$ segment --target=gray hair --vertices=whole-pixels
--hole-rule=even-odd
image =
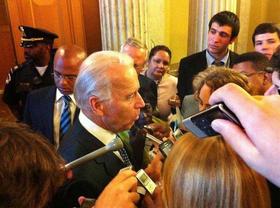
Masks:
[[[120,51],[123,52],[123,48],[127,45],[140,49],[144,49],[147,52],[148,49],[146,45],[144,44],[139,40],[133,37],[131,37],[127,39],[121,46],[121,47]]]
[[[90,111],[89,97],[95,96],[102,100],[107,100],[111,98],[111,89],[112,87],[111,80],[108,76],[108,70],[114,65],[119,64],[127,66],[129,68],[133,68],[133,60],[127,55],[119,52],[113,51],[99,51],[101,52],[96,52],[92,54],[87,58],[85,59],[80,68],[80,71],[78,75],[77,79],[75,83],[74,92],[75,99],[79,108],[88,111]]]

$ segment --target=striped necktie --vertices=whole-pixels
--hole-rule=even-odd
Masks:
[[[64,102],[64,107],[61,115],[60,124],[60,139],[62,139],[62,138],[65,134],[71,125],[71,115],[70,106],[71,98],[68,96],[65,95],[62,97]]]
[[[219,66],[224,66],[225,65],[223,61],[221,61],[215,60],[212,64],[212,65]]]
[[[126,148],[122,148],[118,150],[122,158],[125,165],[126,166],[131,166],[132,165],[130,161],[127,153],[125,149]]]
[[[128,156],[127,152],[124,147],[118,150],[118,152],[119,152],[122,159],[123,159],[123,164],[124,162],[125,166],[132,166],[132,164]],[[116,137],[120,138],[124,144],[124,140],[130,139],[129,138],[128,132],[124,131],[124,132],[119,133]]]

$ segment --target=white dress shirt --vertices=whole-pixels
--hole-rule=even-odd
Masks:
[[[215,59],[206,49],[206,56],[207,62],[207,66],[210,67],[215,60]],[[230,62],[229,57],[229,49],[228,51],[224,57],[219,61],[223,62],[225,67],[229,67]]]
[[[57,88],[56,90],[56,95],[54,107],[54,115],[53,119],[54,125],[54,137],[55,147],[58,148],[60,139],[60,121],[61,115],[63,111],[65,103],[64,102],[62,97],[64,96]],[[72,124],[74,119],[76,108],[76,102],[74,97],[73,94],[68,95],[71,99],[70,105],[71,117],[71,124]]]
[[[99,126],[92,121],[81,111],[80,110],[79,116],[79,120],[82,126],[91,134],[95,137],[101,142],[105,145],[106,145],[116,138],[116,134],[105,129]],[[118,156],[118,157],[122,162],[123,160],[118,151],[114,151],[113,153]]]
[[[40,75],[41,76],[43,76],[45,72],[47,69],[48,65],[41,67],[35,66],[37,67],[35,67]]]

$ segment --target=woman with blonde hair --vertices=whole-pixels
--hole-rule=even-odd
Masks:
[[[174,146],[167,159],[164,166],[163,177],[163,200],[166,208],[203,208],[208,207],[233,208],[241,208],[270,207],[269,193],[265,179],[246,165],[243,161],[220,136],[206,138],[202,140],[197,138],[191,134],[185,134]]]

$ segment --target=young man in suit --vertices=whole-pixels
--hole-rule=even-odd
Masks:
[[[73,95],[73,90],[76,78],[79,72],[79,68],[82,62],[87,56],[85,50],[75,45],[66,45],[60,47],[57,51],[54,58],[54,76],[55,86],[51,86],[34,91],[28,95],[24,115],[24,122],[31,126],[31,128],[42,133],[48,140],[58,148],[61,139],[75,118],[76,106],[76,102]],[[66,100],[63,98],[70,98],[70,100]]]
[[[145,105],[143,100],[138,92],[139,88],[138,76],[133,64],[133,60],[127,55],[122,53],[110,51],[102,51],[91,54],[82,64],[80,72],[75,84],[74,95],[80,110],[79,117],[75,122],[73,126],[63,139],[58,151],[68,163],[100,148],[112,141],[119,133],[131,128],[140,115],[140,110]],[[94,188],[95,197],[97,197],[114,176],[118,173],[120,169],[126,166],[126,162],[121,153],[117,152],[110,152],[106,154],[86,163],[78,167],[73,170],[74,176],[79,179],[88,181]],[[133,147],[124,144],[126,152],[131,164],[135,165]]]
[[[212,17],[209,23],[208,38],[208,42],[207,49],[204,50],[181,59],[179,66],[178,82],[177,86],[178,92],[181,102],[183,101],[185,95],[193,94],[192,81],[193,77],[201,71],[202,71],[211,65],[215,65],[219,66],[223,65],[228,67],[232,67],[232,61],[238,55],[227,48],[230,44],[234,42],[239,32],[240,22],[239,24],[239,19],[236,14],[228,11],[223,11],[218,13]]]

